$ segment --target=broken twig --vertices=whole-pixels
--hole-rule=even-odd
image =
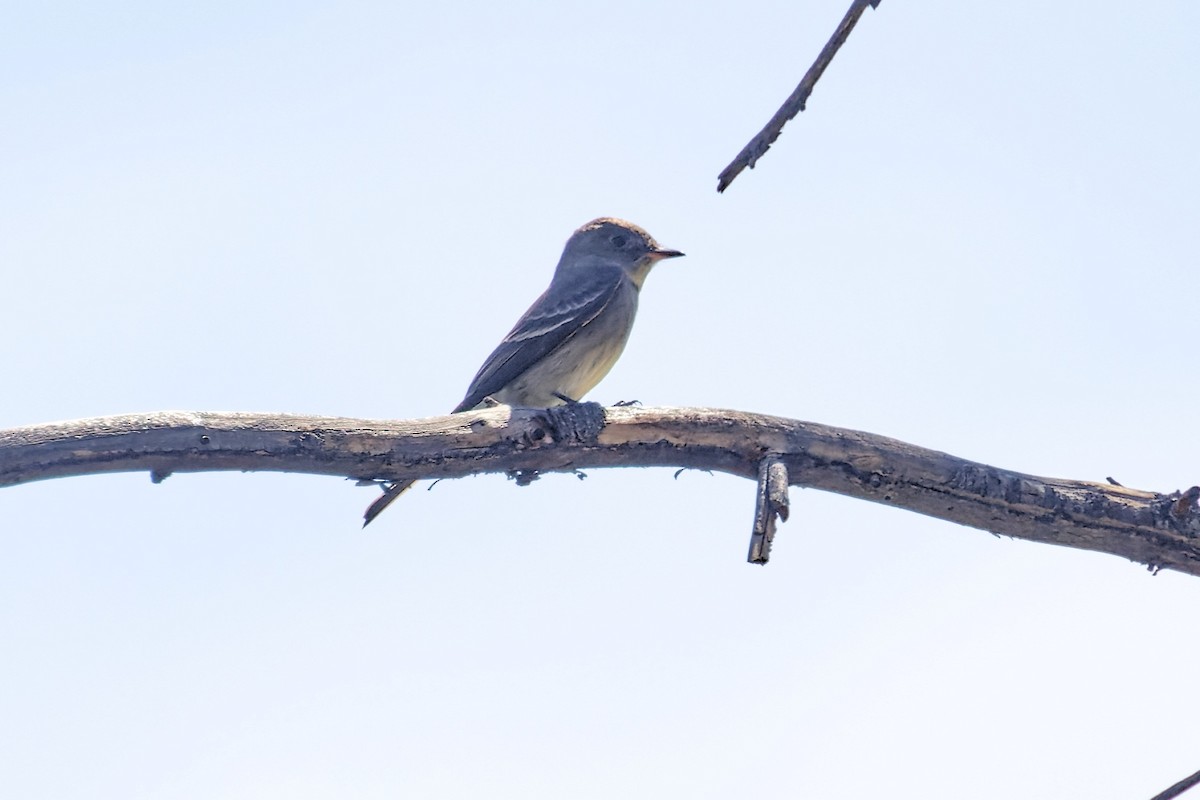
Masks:
[[[719,175],[718,192],[724,192],[736,177],[747,167],[753,169],[758,159],[762,157],[779,136],[785,124],[806,108],[806,102],[817,82],[851,32],[860,17],[868,5],[876,9],[882,0],[853,0],[851,6],[832,36],[802,79],[797,87],[767,124],[742,150],[737,156]]]
[[[789,513],[789,500],[788,493],[789,477],[786,464],[777,456],[769,455],[760,462],[758,474],[757,497],[753,530],[747,559],[749,563],[764,565],[768,562],[771,548],[775,534],[777,521],[787,521]]]

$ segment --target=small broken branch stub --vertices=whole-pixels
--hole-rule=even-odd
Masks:
[[[775,534],[777,521],[787,521],[789,514],[789,498],[788,494],[789,478],[787,466],[777,455],[768,455],[762,459],[759,465],[757,484],[757,497],[754,522],[747,560],[750,563],[764,565],[769,561],[770,551]]]

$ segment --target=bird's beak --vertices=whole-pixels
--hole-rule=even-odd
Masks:
[[[662,260],[672,258],[681,257],[685,255],[683,252],[677,250],[663,249],[659,249],[651,252],[648,256],[655,262]]]

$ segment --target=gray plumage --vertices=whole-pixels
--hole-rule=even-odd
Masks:
[[[569,238],[548,289],[536,300],[486,360],[453,413],[479,408],[487,398],[510,406],[547,407],[581,399],[611,370],[624,348],[634,323],[640,288],[651,268],[660,260],[684,255],[679,251],[662,249],[643,228],[616,218],[600,218],[583,225]],[[414,482],[393,482],[364,514],[364,526],[369,523]]]

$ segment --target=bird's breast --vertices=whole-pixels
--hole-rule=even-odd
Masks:
[[[493,397],[500,402],[516,406],[537,407],[558,405],[562,402],[558,394],[579,401],[606,376],[620,357],[630,334],[637,307],[637,290],[631,285],[623,286],[601,313]]]

